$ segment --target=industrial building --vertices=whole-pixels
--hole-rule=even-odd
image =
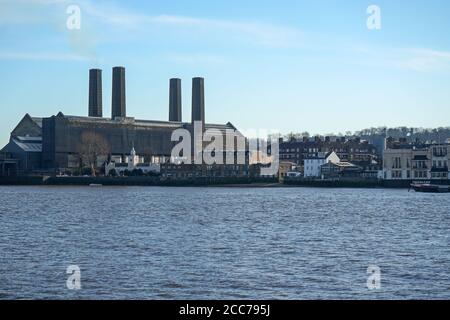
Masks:
[[[99,156],[97,165],[101,166],[108,161],[125,162],[131,150],[135,150],[138,155],[144,157],[147,162],[161,163],[163,159],[170,159],[171,152],[176,142],[170,141],[173,131],[181,128],[192,131],[194,122],[202,122],[204,130],[218,130],[225,136],[227,132],[232,132],[237,136],[244,137],[231,123],[221,124],[209,124],[205,122],[205,111],[204,78],[193,78],[192,95],[192,120],[183,123],[182,114],[181,79],[170,79],[168,121],[140,120],[128,116],[126,110],[126,94],[125,67],[113,67],[111,117],[104,117],[103,113],[102,84],[102,70],[96,69],[89,70],[89,91],[88,116],[76,116],[66,115],[62,112],[46,118],[37,118],[26,114],[16,127],[11,133],[10,141],[0,152],[8,157],[8,161],[3,157],[4,167],[8,167],[9,172],[31,173],[42,172],[60,172],[83,167],[82,159],[80,155],[80,144],[84,133],[88,132],[101,138],[108,147],[108,152]],[[227,152],[237,152],[236,147],[225,146]],[[13,158],[17,167],[13,170],[10,165]],[[245,169],[239,171],[246,172],[249,170]]]

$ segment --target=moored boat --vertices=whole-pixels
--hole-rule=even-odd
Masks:
[[[450,186],[439,185],[425,184],[411,184],[411,188],[416,192],[427,193],[450,193]]]

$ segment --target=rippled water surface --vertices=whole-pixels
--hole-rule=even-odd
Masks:
[[[7,299],[307,299],[427,299],[450,298],[450,195],[409,193],[405,190],[372,190],[332,189],[158,188],[0,187],[0,299]],[[81,291],[70,291],[66,286],[68,265],[78,265],[81,269]],[[374,264],[381,268],[381,290],[367,290],[367,267]]]

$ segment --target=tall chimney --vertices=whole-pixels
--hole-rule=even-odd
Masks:
[[[201,121],[204,129],[205,127],[205,107],[204,84],[204,78],[193,78],[192,89],[192,123],[197,121]]]
[[[102,70],[98,69],[91,69],[89,72],[89,108],[88,112],[89,117],[103,117],[102,110]]]
[[[178,122],[182,122],[182,98],[181,91],[182,93],[181,84],[181,79],[170,79],[170,83],[169,106],[169,121]]]
[[[126,99],[125,76],[125,67],[113,67],[112,94],[112,119],[115,119],[117,117],[121,117],[126,118]]]

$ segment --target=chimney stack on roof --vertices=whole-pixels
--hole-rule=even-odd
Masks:
[[[196,77],[198,78],[193,78],[192,87],[192,123],[197,122],[201,122],[204,130],[205,126],[205,107],[204,84],[204,78]]]
[[[169,121],[178,122],[182,122],[182,98],[181,79],[170,79],[170,83],[169,104]]]
[[[98,69],[91,69],[89,72],[89,106],[88,113],[89,117],[103,117],[102,104],[102,70]]]
[[[126,116],[126,97],[125,74],[125,67],[113,67],[112,94],[112,119],[115,119],[116,117],[125,118]]]
[[[126,118],[126,91],[125,68],[118,66],[112,69],[112,88],[111,111],[111,117],[113,120],[117,118]],[[89,108],[88,113],[89,117],[103,117],[102,84],[102,69],[89,69]],[[196,122],[201,122],[204,131],[205,129],[205,99],[204,78],[200,77],[196,77],[192,79],[192,125]],[[169,122],[182,122],[182,94],[181,79],[177,78],[170,79],[169,102]]]

